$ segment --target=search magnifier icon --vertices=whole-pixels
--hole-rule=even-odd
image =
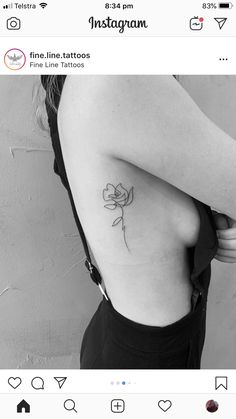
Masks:
[[[65,399],[64,406],[65,410],[69,411],[73,411],[77,413],[78,413],[76,409],[75,408],[75,401],[71,399],[67,399],[66,401]]]

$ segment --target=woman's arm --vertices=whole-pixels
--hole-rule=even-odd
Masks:
[[[80,146],[92,149],[111,156],[115,159],[122,159],[168,182],[188,194],[226,214],[236,220],[236,142],[207,118],[191,98],[173,77],[169,76],[90,76],[74,77],[68,77],[59,112],[59,125],[66,134],[62,140],[67,143],[67,153],[73,152],[73,142],[80,142]]]
[[[236,263],[236,221],[224,214],[219,213],[213,210],[212,211],[216,227],[217,237],[218,235],[218,248],[214,258],[222,262],[229,263]]]

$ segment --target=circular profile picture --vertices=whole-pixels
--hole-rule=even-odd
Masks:
[[[23,51],[19,49],[15,48],[12,48],[5,53],[4,58],[4,62],[7,68],[8,68],[11,70],[19,70],[25,65],[26,61],[26,57]]]
[[[219,406],[218,402],[217,402],[213,400],[209,400],[208,402],[207,400],[206,407],[207,411],[212,413],[217,411],[219,407]]]

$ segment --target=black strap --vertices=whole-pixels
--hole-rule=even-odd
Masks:
[[[99,288],[102,294],[108,302],[109,298],[107,295],[107,291],[102,288],[102,278],[98,270],[94,264],[92,262],[87,241],[79,218],[77,212],[74,202],[71,190],[66,175],[66,189],[67,189],[72,208],[73,213],[79,233],[81,238],[85,253],[86,256],[85,265],[89,272],[90,276],[92,280]],[[65,177],[63,180],[63,184],[65,184]]]
[[[61,148],[57,122],[57,114],[55,111],[46,100],[45,102],[52,143],[53,148],[55,156],[54,163],[54,172],[59,175],[62,182],[68,193],[72,208],[73,213],[76,223],[82,242],[86,257],[85,265],[89,272],[91,278],[96,285],[98,285],[103,295],[108,299],[108,298],[101,286],[102,278],[97,268],[92,262],[88,244],[79,218],[77,212],[68,180],[65,167]],[[61,93],[66,76],[58,76],[57,81],[57,89],[53,93],[55,105],[57,109],[59,105],[60,97]],[[42,84],[45,89],[47,88],[47,81],[49,76],[43,75],[41,79]]]
[[[77,212],[74,202],[73,198],[69,184],[68,184],[66,189],[67,189],[71,204],[75,220],[77,225],[84,249],[84,251],[86,256],[85,265],[89,272],[91,278],[96,285],[98,285],[102,283],[102,279],[100,274],[98,270],[95,265],[93,265],[87,241],[80,221]]]

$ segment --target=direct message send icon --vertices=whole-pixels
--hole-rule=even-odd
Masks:
[[[222,29],[227,20],[227,18],[214,18],[214,20],[218,23],[220,31]]]
[[[60,389],[61,389],[67,379],[67,377],[54,377],[54,378],[57,382]]]

